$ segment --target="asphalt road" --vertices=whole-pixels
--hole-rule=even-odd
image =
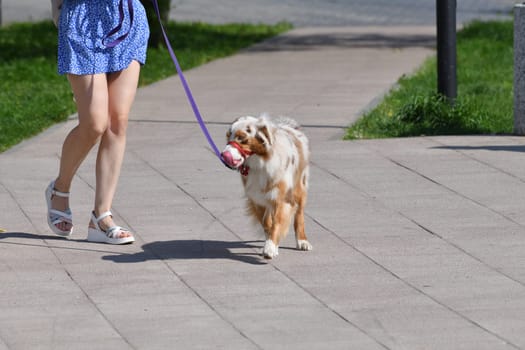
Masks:
[[[319,26],[409,25],[435,25],[435,0],[270,0],[172,0],[173,8],[171,17],[177,20],[192,21],[201,21],[213,23],[241,22],[262,23],[274,23],[285,20],[293,23],[296,27]],[[478,18],[487,19],[499,19],[508,17],[516,0],[459,0],[457,14],[459,24]],[[49,1],[33,0],[2,0],[2,24],[6,24],[18,21],[38,20],[50,18],[50,8]]]

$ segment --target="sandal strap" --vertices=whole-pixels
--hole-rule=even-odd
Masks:
[[[55,217],[57,218],[52,219],[54,218],[50,219],[53,220],[50,222],[54,225],[56,225],[62,223],[67,223],[72,224],[72,220],[68,219],[64,217]]]
[[[109,228],[108,228],[106,232],[105,233],[108,238],[119,238],[118,236],[121,232],[128,231],[119,226],[113,226]]]
[[[69,192],[61,192],[57,190],[53,187],[51,190],[51,194],[55,196],[66,198],[69,198],[70,194]]]
[[[69,208],[65,211],[61,211],[54,209],[50,209],[49,212],[50,216],[53,221],[57,220],[57,218],[62,219],[64,219],[64,221],[71,222],[72,220],[72,214]]]
[[[102,230],[99,225],[99,222],[105,218],[112,215],[113,214],[109,211],[103,213],[98,217],[95,216],[95,212],[93,210],[92,215],[92,221],[96,228],[97,229],[102,232],[109,238],[119,238],[118,235],[122,232],[129,232],[128,230],[123,228],[119,226],[112,226],[110,227],[106,230]]]
[[[49,184],[48,189],[51,196],[56,196],[65,198],[69,198],[70,194],[69,192],[63,192],[56,190],[55,185],[55,181],[53,181]]]
[[[93,223],[97,229],[102,231],[98,225],[100,221],[109,216],[112,216],[112,213],[109,211],[107,211],[103,213],[98,217],[95,216],[95,211],[92,211],[92,221]]]

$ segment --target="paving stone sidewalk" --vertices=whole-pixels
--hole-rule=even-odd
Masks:
[[[213,136],[220,144],[229,122],[240,114],[265,112],[295,116],[304,126],[312,144],[312,177],[306,224],[313,252],[297,252],[291,235],[283,242],[279,258],[267,262],[259,256],[263,238],[245,216],[239,175],[221,166],[211,153],[192,116],[176,76],[140,90],[130,123],[127,154],[113,210],[119,222],[137,232],[136,244],[118,247],[85,242],[94,185],[94,152],[83,164],[71,190],[76,232],[69,241],[51,236],[45,221],[44,187],[56,172],[61,142],[76,120],[60,124],[0,155],[0,226],[9,231],[0,235],[0,349],[437,349],[525,349],[525,219],[525,168],[523,139],[516,137],[477,136],[435,137],[347,142],[339,140],[345,127],[403,74],[411,72],[434,51],[428,47],[434,33],[428,27],[301,29],[186,73]]]
[[[195,121],[176,76],[140,90],[131,116],[127,153],[113,210],[119,223],[135,231],[139,240],[133,245],[117,247],[85,242],[86,232],[93,197],[94,151],[83,164],[73,185],[71,202],[77,230],[69,241],[52,236],[46,225],[43,193],[48,181],[56,174],[61,143],[76,121],[62,123],[0,155],[0,227],[8,230],[0,236],[0,349],[312,349],[525,349],[525,170],[523,138],[511,136],[428,137],[348,142],[340,141],[345,127],[376,102],[402,74],[410,73],[433,52],[434,30],[428,26],[398,26],[301,28],[232,56],[187,72],[187,77],[214,139],[221,144],[228,124],[238,115],[265,113],[291,115],[303,125],[312,145],[312,177],[306,224],[313,252],[296,252],[291,234],[282,245],[279,258],[269,261],[261,259],[262,237],[246,218],[239,175],[221,166],[211,152]]]

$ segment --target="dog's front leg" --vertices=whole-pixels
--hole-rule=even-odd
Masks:
[[[279,254],[278,250],[278,246],[280,237],[280,224],[278,220],[279,216],[278,214],[280,210],[276,204],[273,208],[267,208],[264,217],[264,227],[266,238],[265,245],[262,253],[264,258],[271,259],[275,257]]]
[[[275,209],[266,213],[265,216],[271,220],[271,225],[267,235],[267,239],[263,251],[263,256],[270,259],[278,255],[278,248],[280,241],[286,234],[290,224],[291,206],[287,203],[278,200],[273,206]]]

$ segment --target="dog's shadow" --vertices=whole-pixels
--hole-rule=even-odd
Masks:
[[[254,249],[259,250],[264,242],[260,241],[225,241],[203,240],[173,240],[171,241],[161,241],[149,243],[142,246],[142,251],[132,254],[121,254],[104,256],[103,259],[119,263],[138,263],[151,260],[169,260],[210,259],[228,259],[256,265],[262,265],[266,263],[262,257]],[[234,252],[238,249],[244,250],[241,252]],[[254,243],[259,243],[259,245],[254,245]]]

